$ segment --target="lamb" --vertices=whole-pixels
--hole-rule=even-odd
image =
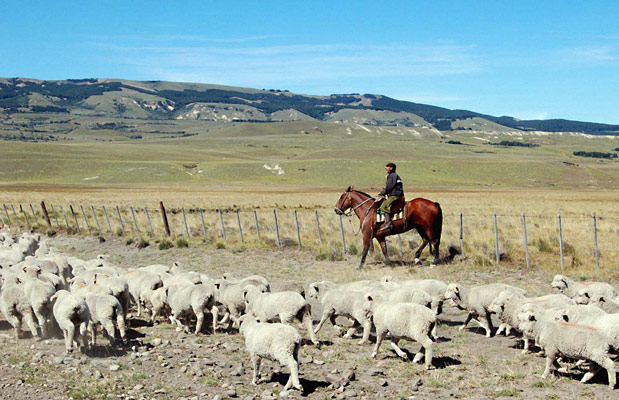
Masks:
[[[297,330],[292,326],[280,323],[259,323],[250,315],[244,315],[239,319],[240,325],[240,331],[245,338],[245,343],[246,349],[250,355],[254,368],[252,384],[257,386],[260,376],[260,366],[262,358],[277,361],[290,369],[290,376],[285,386],[285,390],[289,390],[292,386],[299,391],[303,391],[298,375],[299,367],[298,355],[301,342],[301,337]]]
[[[224,310],[224,316],[220,323],[224,324],[229,321],[232,322],[237,320],[245,311],[246,307],[245,300],[243,296],[243,288],[250,286],[256,286],[261,291],[266,292],[271,287],[263,284],[265,283],[252,280],[248,281],[241,281],[237,283],[232,283],[225,279],[219,279],[212,282],[215,289],[215,303],[221,305]]]
[[[458,308],[469,311],[463,325],[458,329],[463,330],[471,319],[475,319],[486,331],[486,337],[491,337],[493,329],[490,312],[488,308],[494,299],[504,290],[511,290],[525,294],[524,290],[505,284],[498,283],[485,285],[473,286],[469,287],[462,284],[450,283],[444,295],[446,299],[451,299]],[[485,317],[485,323],[478,319],[481,315]]]
[[[90,335],[90,345],[96,345],[97,326],[100,325],[103,329],[104,333],[110,344],[114,345],[115,341],[115,330],[118,329],[122,341],[126,340],[125,320],[123,314],[123,310],[121,305],[117,298],[111,295],[88,295],[85,300],[89,311],[90,321],[88,328]]]
[[[366,306],[365,301],[364,293],[359,291],[345,290],[339,287],[328,291],[322,296],[321,300],[323,308],[322,316],[320,321],[314,330],[314,333],[318,333],[328,318],[336,330],[342,330],[335,322],[337,316],[344,316],[354,320],[353,326],[348,331],[344,337],[350,339],[359,326],[363,327],[363,335],[358,344],[368,343],[372,325],[371,319]]]
[[[153,324],[159,315],[165,316],[164,314],[170,315],[170,308],[167,302],[167,297],[166,293],[167,287],[165,286],[152,290],[144,290],[140,296],[140,300],[144,305],[144,306],[150,310],[151,316],[150,322]],[[215,314],[214,312],[214,320],[216,319]],[[215,326],[216,321],[214,321],[214,326]]]
[[[445,300],[445,295],[448,285],[444,282],[440,280],[432,279],[425,279],[421,280],[410,280],[404,281],[400,284],[405,287],[412,287],[423,290],[429,294],[432,298],[432,303],[431,307],[438,315],[442,313],[442,307]]]
[[[390,303],[377,298],[372,297],[372,295],[366,295],[366,299],[370,304],[372,312],[372,319],[376,328],[377,340],[373,351],[371,357],[376,358],[383,340],[388,333],[390,334],[392,345],[398,356],[406,360],[408,359],[407,353],[403,352],[398,346],[398,341],[402,339],[418,341],[422,347],[421,351],[415,355],[413,362],[419,363],[425,354],[425,369],[432,369],[433,347],[433,343],[430,337],[430,333],[433,329],[436,322],[436,313],[428,308],[417,304],[407,303]]]
[[[200,332],[204,321],[205,313],[214,307],[214,292],[213,287],[209,284],[200,284],[196,285],[190,284],[177,284],[167,288],[166,296],[172,312],[170,319],[172,322],[177,324],[179,328],[189,329],[189,316],[192,312],[197,319],[195,334]],[[179,319],[186,316],[186,324],[184,327]]]
[[[608,357],[609,347],[609,339],[592,327],[561,322],[547,321],[543,319],[538,319],[533,315],[521,315],[521,326],[524,332],[530,335],[534,335],[538,344],[544,349],[546,356],[546,366],[541,378],[546,380],[551,370],[551,366],[555,364],[558,354],[568,357],[593,361],[591,370],[584,375],[581,382],[587,382],[598,372],[601,366],[607,370],[609,386],[612,390],[616,383],[616,379],[614,362]]]
[[[49,282],[38,279],[41,269],[35,266],[33,267],[26,267],[27,276],[23,285],[24,292],[29,303],[38,321],[41,331],[41,338],[48,338],[48,322],[51,322],[52,312],[52,296],[57,292],[53,285]]]
[[[591,299],[589,304],[594,305],[602,309],[608,313],[619,313],[619,300],[615,300],[609,299],[602,295],[595,295]]]
[[[287,324],[291,324],[295,318],[304,323],[308,331],[311,340],[315,345],[319,344],[313,328],[311,313],[311,306],[299,293],[291,291],[272,293],[268,292],[264,293],[254,286],[248,286],[243,291],[247,312],[251,313],[259,322],[272,322],[278,320],[282,323]]]
[[[591,300],[594,296],[604,296],[611,300],[619,300],[619,299],[616,295],[614,298],[609,295],[607,288],[594,285],[580,288],[577,292],[574,298],[574,303],[584,305],[590,304]]]
[[[320,281],[318,282],[314,282],[309,285],[306,291],[307,298],[314,299],[318,300],[326,291],[334,288],[338,285],[331,281]]]
[[[31,307],[27,299],[24,291],[18,284],[4,281],[0,297],[0,309],[8,322],[13,326],[16,339],[22,338],[22,323],[25,322],[34,338],[38,336],[36,324],[34,320],[34,315]]]
[[[590,295],[598,294],[607,296],[607,298],[614,299],[617,297],[617,293],[611,285],[601,282],[577,282],[561,274],[556,274],[551,285],[555,289],[571,298],[575,298],[577,295],[579,290],[583,288],[587,288]]]
[[[79,348],[82,353],[88,348],[88,335],[87,330],[90,320],[88,307],[85,300],[81,297],[73,294],[65,290],[61,290],[53,295],[51,300],[55,300],[53,308],[53,315],[62,330],[65,340],[65,348],[67,354],[72,352],[74,341],[79,347],[78,336],[81,336],[83,346]]]
[[[142,292],[146,290],[153,290],[164,285],[159,275],[148,272],[134,270],[132,271],[127,271],[122,277],[126,280],[128,287],[130,296],[132,301],[138,305],[137,315],[141,316],[141,305],[139,300]]]

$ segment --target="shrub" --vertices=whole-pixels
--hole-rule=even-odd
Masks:
[[[542,252],[549,253],[553,251],[552,247],[549,240],[544,238],[539,237],[535,243],[535,244],[539,251]]]
[[[119,237],[123,235],[123,230],[119,227],[120,228],[117,228],[116,233],[117,237],[118,235]]]
[[[159,243],[158,247],[160,251],[161,250],[166,250],[172,247],[173,247],[173,243],[166,239],[162,239]]]
[[[179,248],[186,248],[190,245],[189,244],[187,240],[183,238],[180,238],[176,240],[176,246]]]
[[[225,249],[226,247],[225,243],[221,242],[217,242],[215,245],[215,248],[218,249]]]
[[[130,237],[126,238],[126,242],[125,240],[126,245],[131,245],[134,241],[134,239]]]
[[[349,245],[348,250],[348,254],[353,255],[357,255],[359,251],[358,250],[357,246],[353,243]]]
[[[148,239],[142,238],[140,238],[137,243],[136,245],[138,249],[140,249],[148,247],[150,243],[149,243]]]
[[[99,235],[98,238],[99,243],[104,243],[106,240],[103,236]]]
[[[319,247],[317,251],[315,258],[318,261],[328,260],[331,261],[340,261],[344,259],[343,255],[341,250],[333,248],[327,247]]]

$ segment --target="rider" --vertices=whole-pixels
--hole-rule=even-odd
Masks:
[[[391,208],[393,203],[401,197],[404,196],[403,188],[403,184],[399,176],[396,172],[396,164],[390,162],[385,165],[385,169],[387,172],[385,188],[379,193],[378,197],[386,197],[379,209],[384,214],[385,220],[385,225],[378,231],[390,231],[393,227],[391,216]]]

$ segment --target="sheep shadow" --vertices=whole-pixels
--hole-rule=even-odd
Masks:
[[[301,341],[301,346],[316,346],[311,340],[311,339],[306,338],[302,338]],[[322,348],[324,346],[332,346],[334,342],[327,340],[319,340],[318,348]]]
[[[331,383],[324,381],[320,381],[307,379],[299,377],[299,380],[303,388],[302,396],[305,397],[310,395],[320,388],[325,388],[330,387]],[[284,386],[287,382],[289,378],[290,374],[281,372],[275,372],[271,374],[271,379],[265,383],[272,383],[276,382]]]
[[[444,369],[450,366],[457,365],[461,365],[462,363],[460,360],[452,357],[446,356],[443,356],[439,357],[433,357],[432,364],[436,369]]]
[[[104,358],[121,357],[127,355],[128,353],[124,348],[114,347],[103,345],[91,345],[86,352],[89,357],[96,358]]]
[[[7,321],[2,320],[1,322],[0,320],[0,331],[12,330],[13,328],[13,326]]]
[[[551,371],[555,376],[567,378],[567,379],[580,381],[588,370],[587,367],[587,371],[575,370],[568,370],[564,372],[556,370]],[[608,375],[606,370],[603,368],[598,371],[593,378],[585,384],[589,384],[608,385]]]

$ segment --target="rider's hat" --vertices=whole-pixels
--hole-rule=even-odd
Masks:
[[[395,173],[396,168],[396,164],[392,162],[387,163],[385,166],[387,167],[391,167]]]

